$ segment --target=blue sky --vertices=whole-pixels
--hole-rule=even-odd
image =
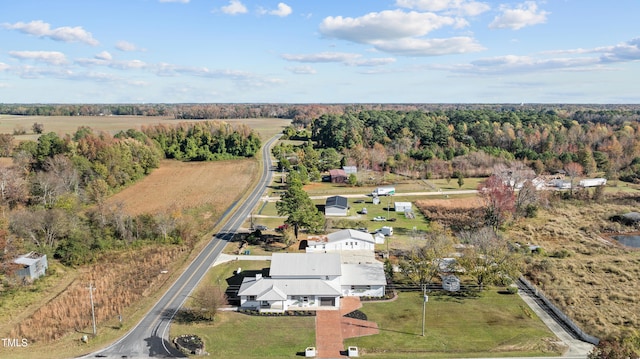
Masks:
[[[0,2],[0,103],[233,103],[237,102],[322,103],[640,103],[640,24],[640,0],[613,0],[478,1],[470,0],[260,0],[22,0]]]

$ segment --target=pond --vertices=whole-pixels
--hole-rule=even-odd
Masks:
[[[611,237],[613,238],[621,244],[625,246],[637,248],[640,248],[640,235],[616,235]]]

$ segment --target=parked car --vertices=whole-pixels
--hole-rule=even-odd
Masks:
[[[356,230],[364,233],[369,233],[368,229],[364,227],[358,227],[360,228],[356,228]]]
[[[386,217],[382,216],[377,216],[372,219],[374,221],[386,221]]]
[[[268,227],[265,225],[256,225],[255,228],[257,230],[263,231],[268,230]]]

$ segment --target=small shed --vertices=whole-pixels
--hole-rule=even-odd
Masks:
[[[348,201],[346,197],[338,196],[331,196],[326,199],[325,206],[325,216],[347,216],[348,212]]]
[[[347,180],[347,175],[343,169],[333,169],[329,171],[331,183],[345,183]]]
[[[412,203],[410,202],[394,202],[395,213],[396,212],[411,212],[412,210]]]
[[[22,268],[16,271],[16,275],[21,278],[33,280],[45,275],[46,269],[48,268],[48,264],[46,255],[42,255],[38,253],[34,252],[30,252],[19,257],[14,260],[14,262],[22,267]]]

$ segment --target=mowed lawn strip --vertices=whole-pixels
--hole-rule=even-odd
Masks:
[[[408,358],[425,357],[434,358],[457,357],[534,356],[553,356],[561,354],[550,343],[556,341],[555,336],[531,311],[517,295],[500,294],[495,290],[486,290],[477,297],[464,298],[432,293],[426,305],[425,336],[421,337],[422,329],[422,292],[401,292],[397,300],[390,302],[366,302],[361,310],[368,316],[368,320],[377,322],[381,334],[345,340],[345,346],[357,346],[367,357],[382,358]]]

